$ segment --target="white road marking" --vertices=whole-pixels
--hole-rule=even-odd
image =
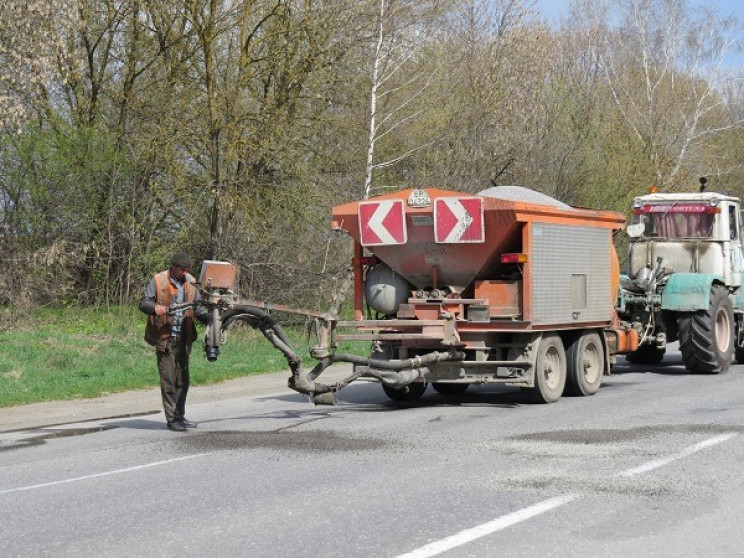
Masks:
[[[552,498],[503,516],[478,526],[464,530],[456,534],[441,540],[433,542],[410,552],[399,556],[396,558],[424,558],[434,556],[477,539],[491,534],[561,506],[578,498],[578,494],[568,494],[563,496]]]
[[[580,495],[573,493],[548,499],[533,505],[497,518],[481,525],[467,529],[438,541],[433,542],[407,553],[398,556],[395,558],[426,558],[438,555],[451,549],[468,543],[539,515],[557,508],[572,501],[579,499]],[[704,449],[724,442],[734,437],[735,433],[719,435],[686,448],[667,458],[652,461],[619,473],[617,476],[630,477],[650,471],[678,460],[692,455]]]
[[[691,455],[709,447],[722,443],[734,437],[734,433],[720,435],[709,439],[684,449],[678,453],[666,458],[648,462],[639,466],[621,472],[618,476],[629,477],[644,473]]]
[[[84,476],[45,483],[14,488],[0,491],[0,495],[16,492],[32,490],[42,488],[101,477],[114,475],[129,472],[136,471],[152,467],[164,465],[184,460],[210,455],[210,453],[202,453],[193,455],[161,461],[146,464],[133,467]]]

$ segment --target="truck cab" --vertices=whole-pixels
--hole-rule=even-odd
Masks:
[[[663,194],[656,193],[634,198],[631,223],[627,228],[631,241],[628,261],[627,274],[630,278],[645,277],[659,257],[663,257],[663,264],[667,272],[700,273],[718,275],[726,285],[732,288],[740,287],[744,263],[742,252],[739,199],[716,193]]]
[[[640,335],[639,349],[627,356],[629,361],[643,363],[659,363],[662,359],[668,342],[679,340],[684,363],[688,370],[699,373],[718,373],[727,370],[735,354],[738,362],[744,360],[742,317],[744,313],[744,298],[740,292],[744,267],[744,254],[742,247],[740,203],[737,198],[719,193],[704,191],[705,181],[701,178],[702,191],[687,193],[652,193],[633,199],[631,222],[626,229],[630,242],[625,272],[621,277],[617,311],[620,318],[635,325]]]

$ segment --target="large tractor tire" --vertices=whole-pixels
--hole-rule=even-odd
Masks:
[[[597,332],[586,331],[572,341],[566,351],[567,374],[564,395],[579,396],[593,395],[599,390],[605,368],[605,353],[604,346]]]
[[[734,353],[734,324],[733,307],[726,288],[720,285],[713,285],[711,290],[708,309],[679,315],[678,320],[680,349],[685,366],[690,372],[708,374],[717,374],[728,369],[733,359]]]
[[[545,334],[540,342],[536,360],[534,386],[521,388],[522,393],[529,402],[536,403],[552,403],[558,401],[562,395],[566,384],[566,357],[563,342],[558,334]]]
[[[626,355],[626,361],[636,364],[658,364],[663,360],[665,353],[665,349],[650,345],[643,345],[636,350]]]
[[[395,388],[382,384],[382,387],[386,395],[393,401],[410,402],[419,400],[423,395],[427,387],[427,383],[423,382],[413,382],[401,388]]]

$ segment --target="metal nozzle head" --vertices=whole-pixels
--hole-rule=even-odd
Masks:
[[[335,393],[331,391],[323,393],[312,395],[312,402],[316,405],[336,405],[336,400]]]
[[[219,355],[219,347],[215,346],[209,346],[209,345],[205,347],[205,351],[206,357],[209,362],[213,362],[216,361]]]

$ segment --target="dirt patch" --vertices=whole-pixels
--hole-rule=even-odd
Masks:
[[[515,436],[506,439],[513,441],[527,441],[552,442],[574,444],[602,444],[627,442],[661,435],[686,433],[691,434],[701,433],[714,435],[731,432],[744,433],[744,427],[735,425],[699,424],[690,424],[688,425],[664,425],[642,426],[634,428],[618,429],[598,429],[562,430],[538,432]]]
[[[253,449],[268,449],[293,452],[301,451],[306,452],[349,452],[377,450],[389,446],[389,442],[372,438],[363,438],[344,436],[324,431],[291,432],[283,431],[278,432],[224,431],[210,431],[202,433],[190,432],[184,435],[178,442],[190,452],[202,452]]]

